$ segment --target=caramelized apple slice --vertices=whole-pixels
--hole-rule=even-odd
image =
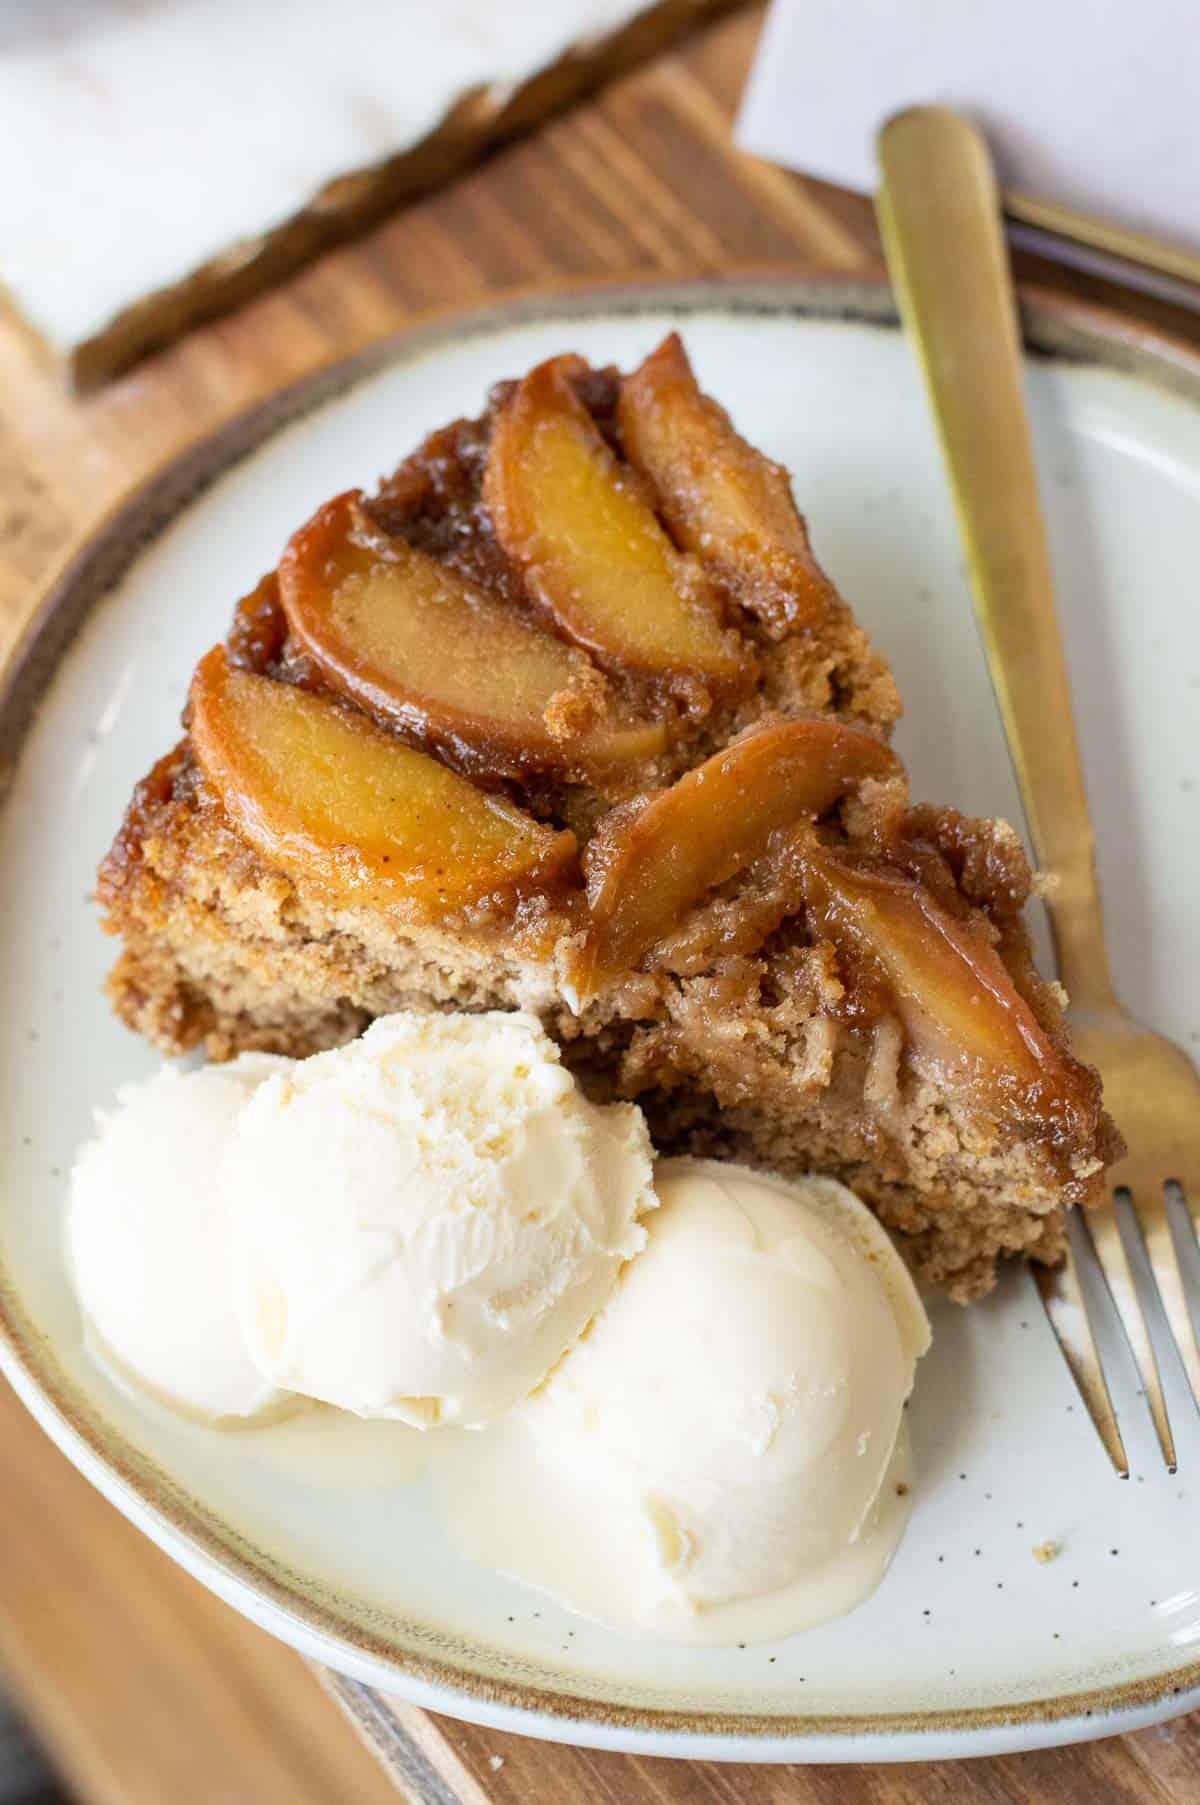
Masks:
[[[678,334],[671,334],[621,386],[617,417],[627,457],[650,478],[665,517],[678,542],[712,565],[738,601],[761,617],[774,632],[814,623],[825,614],[837,593],[814,559],[803,520],[796,508],[787,472],[755,449],[735,431],[724,409],[700,390]]]
[[[827,719],[777,722],[732,745],[698,766],[631,816],[619,817],[593,841],[588,851],[590,927],[573,979],[580,1003],[595,995],[609,978],[635,967],[649,950],[677,928],[688,909],[756,858],[776,830],[827,812],[854,784],[899,773],[899,761],[889,748],[865,732]]]
[[[575,862],[574,836],[541,826],[506,802],[483,792],[427,755],[404,745],[332,699],[234,668],[218,646],[198,664],[191,690],[189,730],[199,764],[244,837],[269,861],[315,882],[338,899],[380,905],[406,901],[434,913],[448,911],[495,892],[542,885],[569,874]]]
[[[280,595],[292,633],[329,683],[377,718],[445,748],[464,766],[513,777],[544,769],[584,777],[661,753],[667,736],[662,723],[604,723],[566,740],[554,737],[548,717],[552,700],[577,695],[586,707],[587,688],[602,683],[583,654],[525,620],[478,586],[401,539],[372,534],[362,527],[357,491],[327,503],[290,541],[279,566]]]
[[[517,387],[495,421],[484,482],[484,497],[502,546],[524,572],[532,594],[569,636],[605,662],[655,675],[694,673],[713,691],[735,690],[753,675],[750,661],[738,638],[721,627],[713,594],[697,565],[678,554],[628,471],[622,469],[571,385],[570,374],[582,368],[579,360],[563,358],[536,367]]]
[[[994,947],[946,911],[921,885],[901,875],[852,863],[814,842],[803,850],[800,866],[806,907],[833,940],[885,981],[917,1056],[941,1070],[957,1070],[975,1078],[990,1076],[1001,1088],[1041,1086],[1069,1101],[1080,1088],[1081,1071],[1058,1051],[1038,1023]]]

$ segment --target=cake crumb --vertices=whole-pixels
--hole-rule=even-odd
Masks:
[[[1034,1546],[1032,1552],[1035,1559],[1039,1564],[1046,1564],[1056,1559],[1061,1552],[1061,1546],[1057,1541],[1048,1540]]]
[[[910,1489],[908,1484],[904,1482],[898,1482],[895,1487],[895,1492],[897,1496],[902,1497],[908,1495]]]

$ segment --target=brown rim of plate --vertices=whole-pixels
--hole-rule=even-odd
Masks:
[[[1145,1712],[1178,1698],[1180,1711],[1196,1703],[1183,1695],[1200,1688],[1200,1661],[1187,1662],[1162,1675],[1070,1693],[989,1706],[859,1715],[747,1714],[638,1707],[519,1680],[486,1676],[439,1656],[427,1629],[430,1653],[405,1650],[351,1618],[349,1604],[314,1601],[311,1585],[238,1535],[117,1434],[65,1381],[5,1272],[0,1268],[0,1347],[8,1375],[35,1395],[54,1424],[54,1439],[107,1470],[107,1495],[122,1508],[148,1510],[190,1553],[198,1578],[211,1563],[228,1590],[250,1586],[307,1633],[333,1639],[356,1656],[390,1665],[397,1679],[442,1688],[449,1696],[434,1707],[472,1716],[472,1707],[532,1714],[568,1727],[741,1739],[857,1738],[957,1732]],[[885,280],[753,270],[676,284],[652,277],[543,286],[491,304],[432,316],[300,378],[168,459],[104,514],[52,573],[0,670],[0,807],[7,797],[31,720],[67,649],[95,604],[118,583],[142,551],[197,495],[278,431],[386,368],[469,338],[540,320],[673,310],[683,315],[721,308],[739,315],[792,315],[895,328],[899,317]],[[1186,343],[1093,305],[1027,286],[1020,293],[1026,347],[1063,361],[1120,370],[1200,404],[1200,352]],[[513,1664],[511,1656],[480,1647],[483,1657]]]

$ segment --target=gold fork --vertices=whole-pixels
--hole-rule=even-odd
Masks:
[[[882,181],[877,207],[893,282],[924,374],[947,463],[981,631],[1039,864],[1047,877],[1045,895],[1076,1051],[1101,1072],[1107,1103],[1128,1144],[1128,1154],[1110,1174],[1111,1194],[1087,1216],[1090,1239],[1129,1342],[1167,1466],[1173,1472],[1177,1458],[1157,1361],[1117,1215],[1116,1198],[1127,1192],[1167,1320],[1198,1407],[1200,1403],[1200,1353],[1168,1210],[1168,1186],[1200,1201],[1200,1078],[1183,1050],[1130,1018],[1115,997],[1105,946],[1091,829],[1022,389],[1020,335],[1000,217],[1001,204],[987,148],[973,126],[949,109],[923,106],[898,114],[884,126],[877,141]],[[1039,1286],[1052,1327],[1116,1471],[1127,1478],[1129,1467],[1074,1256],[1058,1269],[1038,1268]],[[1184,1217],[1195,1244],[1195,1218]]]

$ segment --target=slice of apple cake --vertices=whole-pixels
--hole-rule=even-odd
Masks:
[[[181,741],[140,784],[99,877],[106,926],[125,943],[109,984],[120,1016],[169,1052],[202,1043],[215,1059],[252,1047],[302,1054],[347,1039],[378,1014],[407,1007],[534,1009],[591,1090],[639,1099],[663,1150],[725,1155],[785,1172],[835,1173],[871,1204],[923,1276],[964,1300],[990,1287],[1000,1255],[1060,1256],[1065,1206],[1092,1200],[1119,1145],[1092,1072],[1070,1056],[1058,993],[1033,970],[1022,914],[1031,873],[1010,827],[912,803],[888,734],[900,709],[891,675],[816,562],[784,471],[750,447],[698,385],[674,335],[627,378],[564,355],[495,390],[485,415],[435,432],[373,495],[339,495],[293,536],[277,568],[238,607],[230,634],[196,668]]]

